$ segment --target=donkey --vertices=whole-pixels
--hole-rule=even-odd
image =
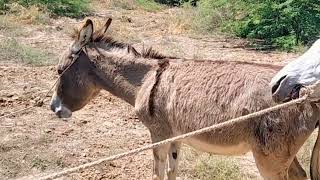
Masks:
[[[164,56],[151,49],[145,49],[139,52],[129,44],[117,42],[105,34],[111,22],[109,19],[103,28],[94,29],[93,23],[89,18],[82,27],[74,35],[74,39],[69,49],[66,50],[58,65],[58,72],[61,76],[52,97],[51,108],[59,118],[69,118],[73,112],[79,110],[83,107],[103,89],[122,99],[134,107],[135,112],[140,120],[149,130],[153,143],[185,133],[223,122],[229,119],[260,110],[275,105],[269,90],[269,81],[281,67],[273,65],[242,62],[209,61],[201,60],[188,60]],[[176,180],[181,143],[185,143],[203,151],[215,154],[228,155],[242,155],[252,150],[257,166],[262,177],[271,180],[298,179],[307,179],[306,174],[296,158],[296,153],[314,130],[318,122],[319,111],[317,106],[313,104],[303,104],[283,110],[279,110],[260,117],[221,128],[211,132],[162,146],[153,150],[154,161],[153,172],[153,180],[163,180],[166,173],[169,180]]]
[[[305,53],[296,59],[292,61],[282,68],[272,79],[270,83],[272,89],[272,93],[273,99],[277,102],[282,102],[289,101],[298,97],[302,89],[307,86],[313,85],[320,80],[320,39],[318,39]],[[320,148],[320,137],[318,132],[318,137],[312,154],[310,170],[312,179],[320,179],[320,156],[319,152]]]

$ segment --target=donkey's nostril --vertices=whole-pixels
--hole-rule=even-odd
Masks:
[[[58,117],[58,118],[62,118],[62,110],[59,110],[55,112]]]
[[[284,76],[280,78],[275,85],[272,86],[272,94],[274,94],[278,89],[281,83],[287,76]]]
[[[50,108],[53,112],[55,112],[55,108],[54,104],[52,104],[51,103]]]

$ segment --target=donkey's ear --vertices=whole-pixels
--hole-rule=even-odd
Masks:
[[[75,53],[79,52],[87,43],[91,41],[93,33],[93,22],[89,19],[88,19],[80,30],[78,35],[77,38],[72,46],[72,52]]]
[[[91,41],[93,32],[93,24],[92,20],[88,19],[81,29],[79,33],[79,40],[80,44],[84,46],[85,45],[89,42]]]
[[[103,33],[107,33],[106,32],[108,29],[112,21],[112,18],[109,18],[105,24],[103,29]]]

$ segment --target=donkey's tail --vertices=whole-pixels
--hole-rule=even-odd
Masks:
[[[312,153],[311,161],[310,166],[311,180],[320,180],[320,124],[318,124],[318,134],[317,139],[314,146]],[[319,121],[320,123],[320,120]]]

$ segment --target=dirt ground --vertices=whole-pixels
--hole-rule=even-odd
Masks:
[[[47,103],[43,106],[13,116],[0,119],[0,179],[7,179],[23,177],[59,171],[64,168],[77,166],[104,157],[127,151],[150,143],[149,133],[136,117],[131,106],[106,92],[101,92],[99,96],[92,101],[82,110],[75,113],[72,118],[67,121],[60,120],[50,111]],[[214,36],[185,35],[176,27],[168,26],[166,19],[176,12],[174,8],[156,13],[136,11],[108,10],[98,12],[102,16],[112,16],[114,21],[111,27],[110,34],[132,44],[137,48],[153,46],[157,50],[165,54],[187,58],[253,61],[281,64],[299,55],[290,53],[276,52],[262,52],[250,50],[243,48],[245,41],[218,35]],[[15,111],[32,105],[47,92],[57,77],[55,65],[41,66],[35,66],[22,63],[16,63],[14,59],[4,59],[0,57],[0,117]],[[129,157],[75,173],[60,179],[151,179],[152,158],[150,150],[135,156]],[[49,51],[57,58],[70,42],[67,31],[71,27],[79,24],[79,20],[64,18],[54,20],[46,26],[34,25],[20,27],[26,34],[15,37],[20,43]],[[188,147],[184,147],[181,159],[179,174],[180,179],[199,179],[194,168],[199,160],[211,157]],[[252,158],[250,154],[245,156],[233,158],[238,162],[244,179],[260,179]],[[7,37],[7,33],[0,31],[0,40]],[[58,58],[47,60],[56,64]],[[215,158],[226,158],[221,155]]]

